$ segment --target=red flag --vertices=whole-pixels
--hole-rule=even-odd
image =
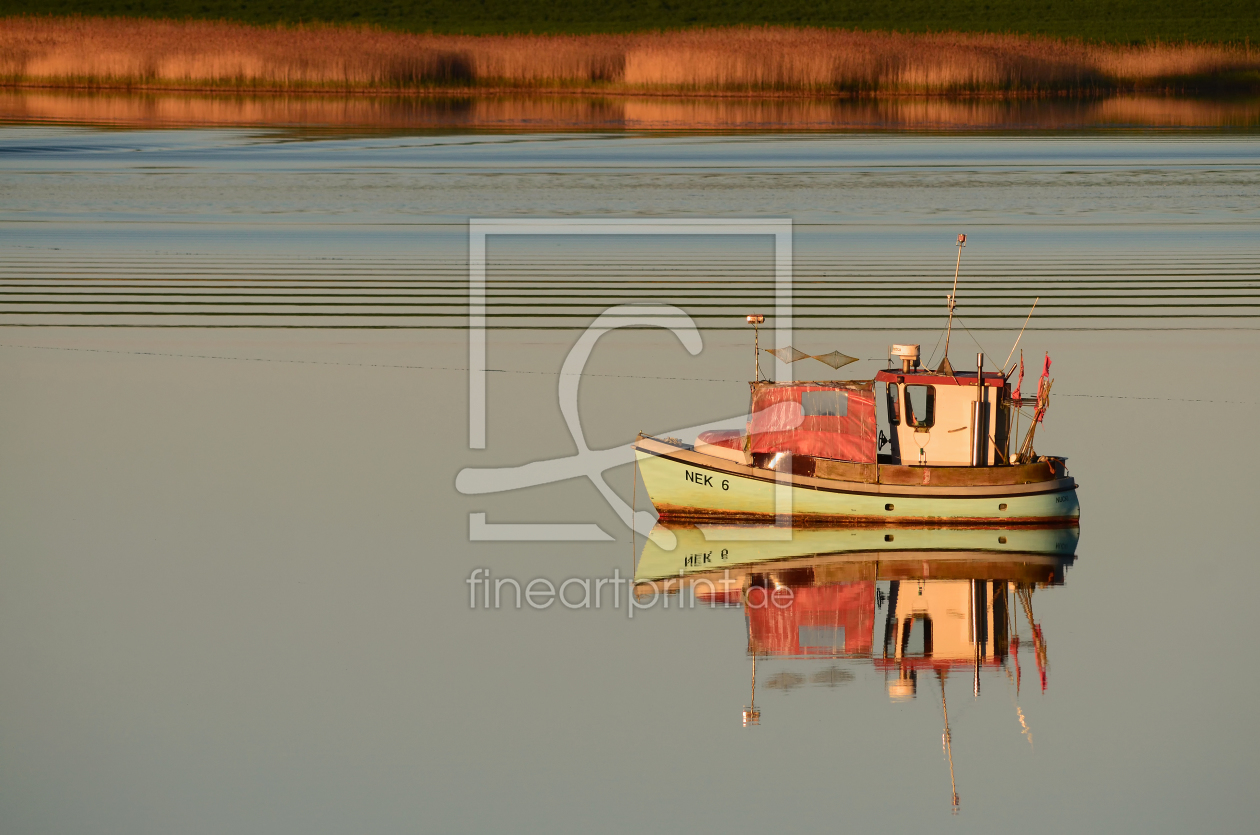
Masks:
[[[1051,365],[1051,360],[1047,352],[1045,356],[1043,371],[1041,377],[1038,382],[1038,400],[1039,406],[1035,413],[1035,420],[1039,423],[1044,421],[1045,412],[1048,408],[1048,396],[1045,392],[1048,386],[1049,372]]]

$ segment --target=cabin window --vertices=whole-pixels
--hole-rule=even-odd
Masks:
[[[845,641],[845,627],[841,625],[834,626],[820,625],[799,625],[798,630],[798,643],[802,649],[829,649],[833,651],[844,649]]]
[[[803,416],[836,417],[843,417],[847,416],[848,398],[847,393],[839,390],[823,390],[821,391],[807,391],[802,394],[802,402]]]
[[[917,428],[929,428],[934,425],[935,399],[934,387],[923,385],[905,385],[905,408],[907,425]]]
[[[900,410],[898,385],[891,383],[886,386],[887,392],[886,403],[890,424],[895,426],[900,424]]]
[[[901,640],[901,653],[903,657],[910,656],[931,657],[933,653],[933,627],[931,618],[924,613],[918,613],[904,619]]]

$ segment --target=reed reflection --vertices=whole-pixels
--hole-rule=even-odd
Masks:
[[[670,529],[679,544],[670,552],[649,541],[644,547],[635,576],[635,596],[686,593],[699,602],[744,609],[751,666],[750,699],[741,716],[744,726],[760,725],[763,710],[757,705],[757,663],[769,658],[834,660],[851,666],[865,662],[882,672],[889,699],[906,703],[923,695],[940,702],[943,752],[948,763],[952,809],[959,809],[946,685],[951,676],[967,676],[973,698],[981,697],[984,678],[997,676],[1013,685],[1021,732],[1032,739],[1018,697],[1030,665],[1042,692],[1048,687],[1049,658],[1043,630],[1034,613],[1034,592],[1065,583],[1066,569],[1074,562],[1079,530],[1075,527],[994,530],[868,529],[797,529],[791,542],[752,541],[752,528],[681,525]],[[785,671],[762,681],[763,688],[787,691],[810,682],[833,687],[855,679],[852,670],[835,664],[808,675]]]
[[[1088,130],[1126,128],[1253,128],[1260,124],[1260,101],[1253,99],[1190,98],[1127,94],[1088,99],[1029,97],[764,98],[660,96],[582,96],[547,94],[411,95],[252,94],[238,92],[106,91],[8,89],[0,91],[0,120],[19,123],[85,124],[136,127],[193,127],[244,126],[340,130],[412,130],[611,131],[634,130],[764,131],[907,130]]]

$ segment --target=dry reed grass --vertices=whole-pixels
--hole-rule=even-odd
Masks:
[[[1226,78],[1260,78],[1260,58],[1239,47],[1166,44],[1129,47],[1009,35],[872,33],[815,29],[741,28],[621,35],[557,36],[449,36],[404,34],[369,28],[336,26],[258,27],[222,22],[81,18],[8,18],[0,26],[0,79],[4,84],[34,86],[270,90],[388,91],[462,88],[594,90],[616,92],[771,94],[969,94],[1079,92],[1205,87]]]

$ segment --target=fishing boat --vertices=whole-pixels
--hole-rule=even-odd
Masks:
[[[1034,447],[1036,429],[1046,416],[1052,384],[1048,355],[1034,397],[1021,396],[1023,362],[985,371],[983,354],[977,354],[975,370],[956,371],[948,358],[964,234],[959,236],[954,289],[949,295],[944,357],[934,371],[921,366],[919,344],[890,345],[887,367],[868,380],[770,381],[762,378],[757,328],[764,316],[746,317],[754,327],[755,378],[751,383],[749,416],[743,429],[706,431],[691,442],[640,434],[633,447],[648,495],[662,520],[760,524],[790,521],[793,526],[858,524],[988,526],[1076,524],[1080,513],[1076,486],[1064,456],[1039,454]],[[785,363],[814,358],[837,370],[856,359],[837,352],[817,356],[784,346],[764,350]],[[1031,408],[1025,438],[1012,450],[1021,410]],[[877,419],[877,397],[884,399],[883,425]]]

